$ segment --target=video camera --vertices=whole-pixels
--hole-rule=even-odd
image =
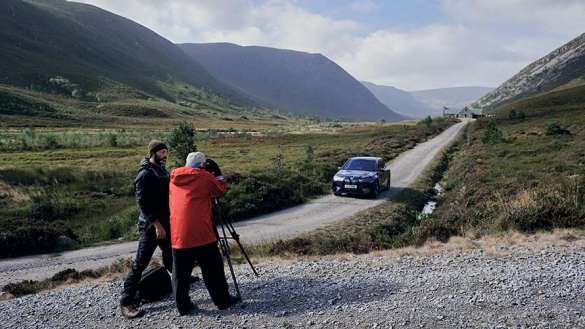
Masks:
[[[222,176],[222,174],[218,164],[213,160],[208,158],[204,164],[203,169],[214,175],[215,177]]]

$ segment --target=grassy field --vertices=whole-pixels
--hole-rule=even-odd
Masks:
[[[274,114],[271,110],[260,107],[234,105],[226,100],[189,86],[172,85],[172,94],[176,94],[174,99],[166,99],[142,96],[126,91],[114,97],[107,97],[101,101],[73,98],[53,93],[38,91],[0,84],[0,128],[21,127],[48,127],[52,128],[69,127],[76,129],[80,127],[87,128],[101,128],[105,129],[114,127],[125,128],[149,128],[164,129],[186,120],[192,121],[199,127],[230,129],[228,128],[240,129],[247,128],[251,129],[275,127],[292,124],[304,120],[285,115]]]
[[[137,215],[134,203],[132,182],[139,162],[146,154],[146,145],[152,137],[165,139],[170,129],[144,129],[135,127],[123,129],[69,129],[65,128],[23,129],[11,128],[0,131],[0,143],[5,149],[0,161],[0,247],[4,257],[69,248],[108,240],[133,237]],[[198,132],[197,148],[218,162],[232,183],[225,201],[228,214],[238,220],[301,203],[308,198],[328,191],[328,182],[335,168],[351,155],[364,154],[378,155],[389,159],[447,128],[452,122],[436,120],[429,124],[371,125],[326,123],[303,126],[289,125],[280,129],[267,128],[254,130],[212,129]]]
[[[422,237],[446,241],[451,235],[465,235],[473,238],[488,234],[495,234],[511,230],[531,233],[536,231],[585,226],[585,106],[560,101],[560,106],[548,99],[543,98],[523,102],[507,108],[496,120],[481,120],[474,125],[465,144],[450,163],[448,173],[444,180],[446,192],[437,211],[428,222],[424,223]],[[527,117],[510,118],[510,109],[527,112]],[[528,104],[535,107],[521,107]]]

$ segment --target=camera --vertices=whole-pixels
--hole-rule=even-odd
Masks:
[[[211,159],[207,159],[204,165],[204,169],[214,175],[215,177],[222,176],[221,170],[220,169],[218,165],[215,161]]]

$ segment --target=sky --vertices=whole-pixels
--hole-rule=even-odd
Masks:
[[[359,80],[411,90],[464,86],[481,86],[496,87],[527,65],[581,34],[585,32],[585,0],[304,0],[80,0],[76,0],[97,6],[140,23],[175,43],[225,42],[281,48],[323,54],[334,61]]]

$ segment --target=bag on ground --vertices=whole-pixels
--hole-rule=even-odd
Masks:
[[[161,300],[168,296],[172,293],[172,288],[170,275],[164,267],[156,267],[144,272],[143,276],[139,283],[138,290],[139,297],[142,302],[152,302]]]

